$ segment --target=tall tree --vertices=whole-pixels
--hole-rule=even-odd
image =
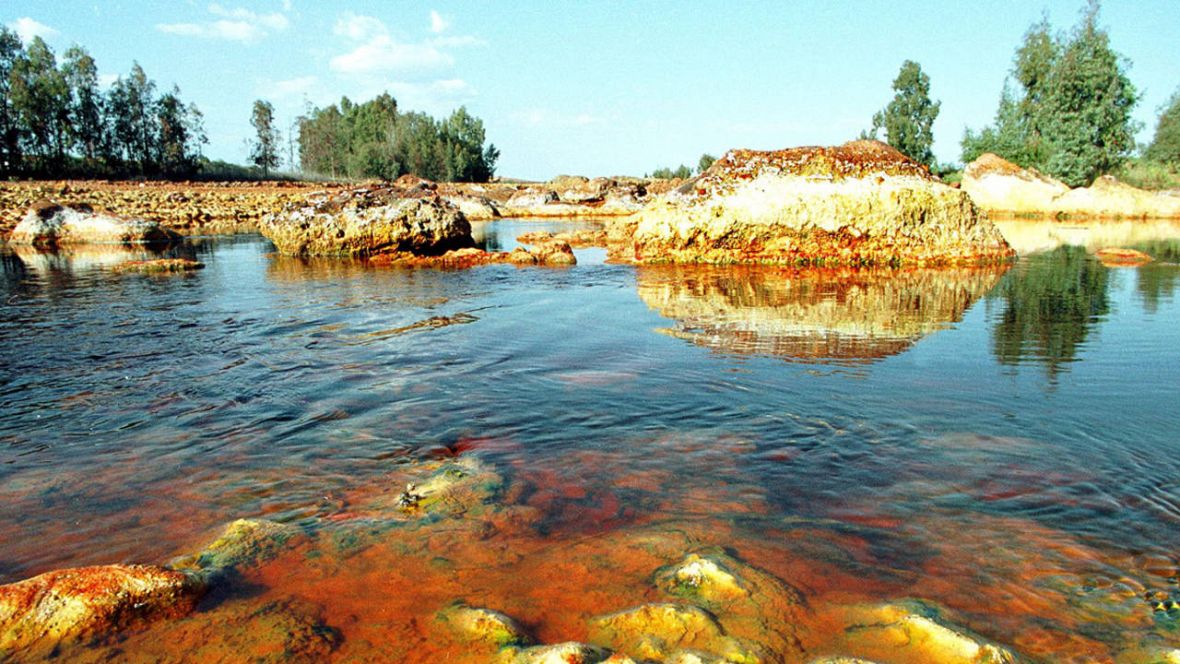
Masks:
[[[23,57],[18,57],[14,64],[11,76],[12,99],[17,119],[25,129],[28,151],[46,160],[52,160],[59,165],[64,158],[66,147],[66,127],[68,123],[68,90],[64,77],[58,69],[55,56],[47,44],[39,37],[34,37]]]
[[[251,123],[255,130],[256,136],[252,144],[251,155],[251,162],[262,168],[264,177],[268,177],[270,169],[280,165],[279,150],[281,139],[277,128],[274,123],[274,110],[271,104],[263,100],[255,100],[251,118]]]
[[[707,153],[701,155],[698,161],[698,165],[697,170],[698,174],[702,173],[712,166],[712,164],[716,162],[716,157]]]
[[[1085,185],[1124,162],[1133,147],[1135,125],[1130,114],[1139,97],[1125,73],[1125,60],[1110,48],[1108,34],[1097,25],[1099,2],[1090,2],[1079,25],[1068,35],[1053,37],[1045,20],[1030,27],[1015,55],[1010,80],[1015,80],[1018,90],[1012,94],[1006,82],[994,125],[977,134],[966,131],[962,143],[964,161],[969,161],[988,150],[1022,166],[1037,168],[1074,186]]]
[[[93,161],[99,156],[104,139],[102,96],[98,84],[97,68],[94,60],[83,47],[75,45],[65,52],[62,70],[69,92],[69,132],[71,141],[81,152],[82,156],[88,160]]]
[[[1135,124],[1130,114],[1138,100],[1138,94],[1126,75],[1120,56],[1111,49],[1108,34],[1097,26],[1098,3],[1093,2],[1047,78],[1044,99],[1038,113],[1032,117],[1048,144],[1047,171],[1072,186],[1087,185],[1099,176],[1112,170],[1125,161],[1134,147]]]
[[[885,108],[874,115],[870,135],[875,138],[879,129],[884,128],[887,142],[912,159],[928,166],[934,163],[932,126],[940,110],[940,102],[930,100],[930,79],[916,62],[906,60],[901,67],[898,75],[893,82],[894,97]]]
[[[18,35],[5,26],[0,25],[0,175],[14,174],[19,169],[22,155],[20,145],[21,125],[18,120],[12,97],[12,74],[16,64],[23,54],[22,44]]]
[[[1156,161],[1180,166],[1180,89],[1176,90],[1161,111],[1153,139],[1145,153],[1146,158]]]

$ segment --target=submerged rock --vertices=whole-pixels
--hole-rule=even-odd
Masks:
[[[660,570],[656,576],[657,585],[667,593],[678,596],[697,597],[712,603],[722,603],[750,597],[750,591],[725,562],[714,556],[708,557],[693,553],[679,563]]]
[[[473,607],[460,602],[447,607],[438,613],[436,618],[456,633],[465,641],[492,647],[497,649],[510,646],[527,646],[534,642],[516,621],[504,614],[490,609]]]
[[[168,258],[139,261],[131,261],[117,265],[112,268],[114,272],[119,273],[160,274],[180,273],[203,269],[204,264],[194,260],[181,258]]]
[[[1152,261],[1154,259],[1150,255],[1137,250],[1126,248],[1104,248],[1097,251],[1095,255],[1101,260],[1104,265],[1113,266],[1136,265],[1141,265]]]
[[[357,188],[334,195],[311,198],[308,203],[295,203],[287,206],[280,213],[266,217],[260,224],[261,233],[273,242],[282,254],[297,256],[323,256],[328,255],[365,256],[387,252],[436,255],[449,250],[473,245],[470,224],[459,210],[435,197],[400,198],[390,189]]]
[[[138,565],[111,565],[51,571],[33,578],[0,587],[0,651],[7,652],[38,646],[51,647],[62,640],[109,635],[143,621],[182,616],[192,611],[205,589],[204,583],[196,577],[180,572],[159,567]]]
[[[1007,260],[1015,255],[994,226],[979,215],[969,196],[938,181],[926,168],[887,145],[874,141],[854,141],[838,147],[806,147],[770,152],[731,150],[700,176],[661,201],[649,205],[637,214],[633,240],[620,258],[641,263],[716,263],[819,264],[823,265],[989,263]]]
[[[23,219],[13,230],[8,242],[14,244],[52,248],[60,245],[81,244],[130,244],[167,245],[180,239],[178,234],[162,227],[156,222],[140,219],[123,218],[97,212],[85,205],[70,207],[48,202],[42,202],[30,208]]]
[[[1120,182],[1112,176],[1101,176],[1088,187],[1071,188],[1064,183],[1040,173],[1034,169],[1024,169],[992,153],[985,153],[964,168],[962,187],[981,208],[990,211],[1019,215],[1089,217],[1164,218],[1180,218],[1180,198],[1163,193],[1146,191]]]
[[[847,611],[847,624],[843,649],[847,655],[887,661],[901,660],[930,662],[936,664],[1013,664],[1018,660],[1006,649],[988,642],[946,622],[942,610],[926,602],[907,601],[893,604],[851,607]]]
[[[239,519],[227,525],[220,536],[195,554],[178,558],[169,566],[205,578],[213,578],[242,567],[258,564],[273,557],[283,550],[290,540],[302,534],[301,530],[297,527],[259,519]]]

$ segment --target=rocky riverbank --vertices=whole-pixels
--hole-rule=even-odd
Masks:
[[[981,208],[991,213],[1039,218],[1160,219],[1180,219],[1180,192],[1152,192],[1132,187],[1110,176],[1099,177],[1091,186],[1072,189],[1065,184],[1033,169],[1024,169],[994,154],[986,153],[965,167],[961,186]]]

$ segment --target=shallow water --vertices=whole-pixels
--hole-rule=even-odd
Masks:
[[[1180,229],[1176,225],[1004,223],[1022,258],[1012,269],[873,271],[632,267],[606,264],[602,249],[577,250],[580,265],[561,269],[490,266],[463,271],[378,269],[348,260],[297,260],[275,256],[262,238],[199,238],[174,251],[207,264],[199,273],[161,277],[112,274],[104,267],[127,257],[111,250],[63,255],[0,253],[0,583],[61,567],[118,562],[160,563],[198,548],[229,519],[255,516],[301,525],[318,537],[248,574],[201,609],[212,618],[239,602],[297,601],[341,633],[336,658],[420,661],[461,656],[426,626],[438,608],[459,597],[515,615],[545,642],[585,638],[585,617],[652,601],[651,570],[692,549],[715,545],[799,588],[815,611],[806,653],[834,652],[828,608],[914,596],[953,610],[958,623],[1031,659],[1104,662],[1142,645],[1180,645],[1180,615],[1154,611],[1143,593],[1176,594],[1180,554],[1180,445],[1176,424],[1180,345]],[[507,516],[336,547],[359,504],[401,482],[416,460],[477,457],[504,479],[498,501],[517,509]],[[178,659],[193,644],[156,626],[75,656]],[[589,222],[500,222],[478,225],[476,234],[489,248],[510,249],[518,232],[586,226]],[[1097,245],[1148,250],[1158,261],[1139,267],[1107,267],[1091,255]]]

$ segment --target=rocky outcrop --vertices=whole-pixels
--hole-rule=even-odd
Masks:
[[[167,245],[179,239],[179,235],[151,221],[118,217],[96,211],[88,205],[70,207],[48,202],[43,202],[31,207],[8,239],[12,244],[51,248],[63,245],[91,244],[148,245]]]
[[[205,587],[201,580],[183,573],[159,567],[135,565],[112,565],[52,571],[23,581],[0,587],[0,654],[32,647],[51,647],[61,641],[111,634],[143,621],[184,615],[193,610]]]
[[[578,230],[573,231],[553,233],[549,232],[529,232],[517,236],[517,241],[524,244],[538,244],[553,241],[562,241],[575,248],[584,247],[607,247],[607,232],[603,230]]]
[[[266,217],[260,224],[260,230],[283,254],[297,256],[365,256],[389,252],[406,252],[422,255],[438,255],[448,250],[473,245],[470,224],[459,210],[435,197],[401,198],[392,189],[360,187],[335,194],[311,197],[307,204],[296,203],[288,206],[280,213]]]
[[[139,261],[130,261],[116,265],[111,269],[117,273],[158,274],[175,274],[194,271],[205,268],[204,264],[191,259],[177,258],[163,258]]]
[[[500,612],[484,608],[474,607],[460,602],[445,608],[437,614],[436,619],[458,635],[461,640],[468,643],[487,646],[491,649],[498,649],[513,646],[526,646],[532,644],[533,640],[515,620]]]
[[[641,263],[732,263],[854,265],[877,264],[952,264],[1001,262],[1014,254],[992,224],[979,216],[968,195],[939,182],[925,168],[885,144],[874,141],[856,141],[832,148],[808,147],[769,152],[732,149],[703,174],[637,214],[633,240],[620,258]]]
[[[986,153],[965,167],[961,186],[982,209],[1000,214],[1043,217],[1152,218],[1180,218],[1180,197],[1142,190],[1120,182],[1111,176],[1101,176],[1091,186],[1071,189],[1065,184],[1033,169],[1022,168],[992,153]]]
[[[686,604],[657,603],[644,605],[625,611],[596,618],[591,622],[591,639],[592,643],[609,645],[613,649],[640,660],[664,660],[684,651],[695,651],[709,654],[724,661],[745,662],[750,663],[776,661],[769,653],[761,652],[758,645],[729,636],[715,616],[701,608]]]
[[[1000,646],[990,643],[946,621],[943,610],[929,603],[913,600],[903,602],[871,606],[855,606],[846,608],[845,651],[839,654],[865,658],[875,661],[918,661],[942,664],[1013,664],[1018,660],[1011,652]]]
[[[276,555],[293,539],[303,534],[297,527],[262,519],[239,519],[227,525],[218,537],[208,544],[198,553],[173,560],[170,567],[207,580],[214,580],[242,567],[257,564]]]

